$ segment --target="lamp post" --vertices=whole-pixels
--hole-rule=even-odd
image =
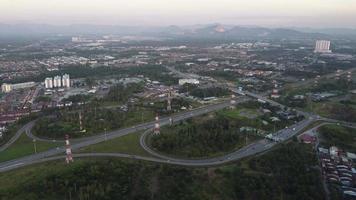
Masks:
[[[33,139],[34,147],[34,152],[37,153],[36,139]]]

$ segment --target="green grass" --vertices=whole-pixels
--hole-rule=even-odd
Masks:
[[[347,151],[355,152],[356,150],[356,129],[348,128],[350,127],[345,127],[338,125],[332,124],[334,125],[327,125],[320,127],[318,131],[320,136],[321,141],[320,143],[326,147],[335,146],[340,147]]]
[[[121,137],[110,140],[93,145],[83,148],[78,151],[74,151],[74,153],[92,153],[90,152],[99,153],[122,153],[138,155],[145,156],[150,156],[140,145],[139,140],[142,133],[143,132],[138,132],[130,134]]]
[[[239,119],[244,118],[253,119],[259,116],[260,114],[256,109],[252,109],[243,108],[239,109],[227,109],[219,112],[219,114],[221,114],[229,118],[235,119]]]
[[[22,134],[15,143],[14,143],[7,149],[0,153],[0,162],[2,162],[22,157],[29,155],[34,154],[34,145],[33,141],[24,134]],[[37,153],[40,152],[62,145],[62,144],[57,143],[53,143],[43,142],[37,141],[36,143]]]

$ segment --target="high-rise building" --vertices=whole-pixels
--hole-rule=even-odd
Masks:
[[[331,53],[332,51],[330,49],[330,41],[324,40],[317,40],[316,43],[314,52],[317,53]]]
[[[60,76],[55,76],[53,80],[53,86],[54,88],[58,88],[62,87],[62,81]]]
[[[53,88],[53,79],[51,78],[46,78],[45,81],[45,87],[46,89],[50,89]]]
[[[70,86],[70,78],[68,74],[64,74],[62,77],[62,87],[66,87],[69,88]]]

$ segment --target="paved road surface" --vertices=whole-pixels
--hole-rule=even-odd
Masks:
[[[140,130],[153,129],[155,121],[153,121],[126,128],[109,132],[107,134],[90,137],[83,141],[77,142],[79,143],[72,144],[72,149],[75,150],[91,145],[126,135],[130,133],[136,132]],[[42,152],[17,159],[0,163],[0,172],[9,170],[17,168],[21,166],[32,164],[39,160],[60,154],[65,154],[65,147],[59,147]],[[210,105],[193,110],[187,112],[181,113],[171,116],[174,122],[184,120],[193,117],[225,108],[231,105],[231,101],[227,101],[221,103]],[[160,124],[163,125],[169,124],[169,117],[165,117],[160,119]],[[236,99],[236,103],[240,103],[248,100],[245,98]],[[23,129],[24,130],[31,128],[31,123]]]
[[[240,149],[235,152],[225,155],[219,157],[199,160],[189,160],[172,158],[155,153],[153,153],[143,145],[144,148],[150,153],[157,157],[155,158],[145,157],[125,154],[111,153],[104,153],[100,154],[96,153],[74,155],[79,157],[98,156],[130,157],[132,158],[152,161],[166,163],[189,166],[203,166],[218,165],[237,160],[249,156],[264,152],[270,149],[278,143],[269,140],[263,139]],[[63,155],[65,151],[65,147],[59,147],[50,150],[18,159],[0,163],[0,172],[2,172],[37,163],[55,159],[63,158],[64,156],[49,158],[59,154]],[[153,128],[155,122],[154,121],[127,128],[109,132],[105,135],[94,136],[72,145],[72,149],[75,150],[84,147],[129,134],[140,130],[151,129]],[[315,115],[312,115],[308,113],[300,112],[300,114],[304,114],[308,117],[302,121],[295,124],[288,128],[281,130],[273,135],[282,141],[286,141],[298,133],[303,129],[315,121],[325,119]],[[201,108],[172,116],[173,121],[175,122],[189,118],[221,109],[230,106],[230,101],[212,105]],[[274,105],[284,106],[255,94],[249,93],[248,96],[265,100]],[[160,120],[161,125],[169,124],[169,117],[165,117]],[[240,103],[247,100],[244,98],[236,100],[236,103]],[[330,120],[330,122],[336,123],[340,123],[338,120]],[[26,130],[31,126],[24,126],[22,130]],[[11,142],[12,144],[16,139]]]

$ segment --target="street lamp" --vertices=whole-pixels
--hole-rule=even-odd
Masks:
[[[37,139],[33,139],[34,147],[34,152],[37,153],[36,140]]]
[[[103,123],[104,127],[104,136],[106,142],[107,140],[107,130],[105,126],[105,121],[102,117],[101,119],[98,119]]]

